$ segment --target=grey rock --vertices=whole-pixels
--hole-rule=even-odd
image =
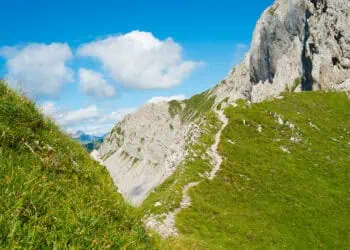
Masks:
[[[277,0],[272,6],[265,11],[256,26],[250,50],[247,54],[243,63],[239,65],[229,73],[225,80],[216,86],[212,92],[217,98],[215,102],[219,103],[227,97],[231,103],[240,98],[250,100],[254,102],[259,102],[267,98],[275,97],[285,90],[299,91],[306,90],[325,90],[329,89],[345,91],[350,91],[350,86],[346,81],[350,79],[350,0]]]
[[[107,136],[97,152],[92,153],[94,158],[98,157],[106,167],[111,175],[115,184],[123,196],[133,205],[140,205],[151,191],[165,180],[176,170],[176,166],[183,160],[187,153],[185,149],[186,142],[183,138],[188,138],[188,142],[195,141],[199,134],[199,129],[197,125],[193,123],[183,123],[178,115],[173,117],[168,113],[169,106],[167,102],[162,102],[158,103],[151,103],[144,106],[137,112],[124,118]]]
[[[211,95],[215,97],[216,105],[228,98],[226,105],[235,105],[235,101],[239,99],[245,99],[251,102],[259,102],[269,98],[278,98],[282,91],[290,91],[297,92],[311,90],[350,91],[350,0],[276,0],[274,4],[263,13],[256,26],[253,36],[251,47],[243,62],[231,70],[225,79],[210,91]],[[94,157],[101,161],[106,166],[119,190],[125,198],[135,205],[140,205],[150,192],[168,178],[187,154],[186,149],[187,144],[196,141],[200,134],[199,126],[194,123],[182,123],[178,116],[172,117],[168,111],[168,102],[144,105],[137,113],[125,117],[109,134],[97,152],[92,153]],[[281,117],[276,121],[285,124]]]

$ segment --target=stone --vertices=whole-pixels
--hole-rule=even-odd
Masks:
[[[187,138],[188,143],[194,142],[199,135],[199,128],[196,124],[190,123],[183,123],[178,115],[172,117],[169,112],[169,104],[165,102],[147,104],[134,114],[126,116],[121,122],[117,124],[111,132],[106,136],[104,141],[97,152],[93,152],[93,156],[98,155],[111,175],[114,182],[126,200],[136,206],[140,205],[143,201],[153,189],[164,181],[175,171],[178,164],[184,159],[187,154],[185,148],[186,142],[183,138]]]
[[[219,103],[226,98],[233,102],[238,99],[247,99],[253,102],[259,102],[268,98],[275,98],[287,90],[299,91],[306,90],[325,90],[329,89],[343,91],[350,91],[350,10],[350,0],[324,0],[320,1],[304,0],[277,0],[274,4],[265,11],[257,23],[253,36],[251,47],[242,64],[231,70],[226,78],[212,90],[212,95],[216,96],[216,102]]]

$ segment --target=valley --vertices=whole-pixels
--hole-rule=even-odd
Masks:
[[[78,89],[88,96],[78,101],[65,97],[73,105],[83,104],[88,106],[74,110],[56,107],[52,101],[45,108],[26,92],[16,89],[10,79],[0,81],[0,249],[239,249],[348,249],[350,245],[350,15],[350,0],[276,0],[262,14],[256,25],[249,49],[240,63],[231,68],[226,77],[207,90],[186,99],[183,94],[170,97],[155,96],[139,108],[127,108],[110,111],[115,108],[112,98],[115,94],[115,87],[108,85],[113,77],[124,84],[119,98],[131,92],[138,96],[153,81],[152,74],[156,74],[157,84],[172,85],[171,76],[177,83],[201,62],[182,60],[182,48],[170,38],[158,40],[150,33],[135,31],[82,45],[77,50],[77,55],[104,58],[100,72],[109,72],[110,76],[104,78],[102,73],[79,69]],[[51,79],[42,76],[41,68],[54,65],[42,60],[34,70],[40,77],[29,80]],[[35,58],[26,49],[19,57],[28,61],[27,69]],[[0,50],[0,56],[16,54],[16,49],[5,47]],[[59,76],[64,70],[64,64],[60,63],[55,71]],[[101,109],[92,101],[103,103],[109,111]],[[17,61],[9,59],[7,66],[17,66]],[[64,53],[57,58],[71,58],[70,53]],[[151,59],[145,58],[150,51],[156,56]],[[96,87],[98,97],[90,96]],[[97,132],[104,136],[94,136],[91,131]],[[72,128],[82,128],[71,134]],[[129,59],[136,54],[137,61]],[[167,67],[160,66],[163,59]],[[106,45],[108,50],[99,50]],[[125,62],[117,62],[121,57]]]

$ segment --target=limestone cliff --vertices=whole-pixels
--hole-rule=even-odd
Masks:
[[[94,156],[98,153],[99,158],[107,168],[120,192],[130,202],[135,205],[139,205],[145,198],[152,189],[160,184],[173,173],[177,165],[186,155],[184,138],[192,137],[195,138],[198,131],[197,126],[193,123],[183,123],[179,115],[169,112],[169,103],[165,102],[151,103],[144,106],[135,114],[126,116],[107,136],[104,142],[97,152],[93,152]],[[183,107],[179,106],[177,108],[181,109]]]
[[[350,0],[277,0],[274,4],[264,12],[257,24],[254,33],[251,47],[243,62],[232,70],[225,79],[210,91],[206,100],[213,99],[217,105],[224,100],[228,103],[232,103],[238,99],[247,99],[253,102],[259,102],[267,98],[278,96],[283,91],[325,90],[330,89],[345,91],[350,91]],[[173,108],[183,110],[189,105],[186,101],[173,106],[169,103],[147,104],[136,113],[125,118],[112,130],[96,153],[109,171],[123,196],[133,204],[138,205],[143,201],[152,190],[170,176],[186,155],[186,146],[189,141],[195,141],[199,134],[198,120],[184,121],[179,112],[173,112]]]
[[[243,63],[234,68],[228,75],[211,93],[217,97],[217,103],[228,97],[231,102],[239,98],[249,99],[253,102],[258,102],[270,97],[274,97],[285,91],[319,90],[332,89],[349,90],[350,66],[350,0],[276,0],[273,6],[267,9],[257,23],[250,50],[247,54]]]

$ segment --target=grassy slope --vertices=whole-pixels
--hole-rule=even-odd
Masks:
[[[210,111],[214,103],[214,98],[209,96],[208,91],[194,96],[189,99],[182,102],[176,101],[171,101],[169,104],[169,112],[172,116],[179,115],[183,122],[191,122],[195,121],[198,123],[202,121],[196,118],[201,118],[206,121],[201,123],[201,129],[207,132],[203,133],[196,144],[190,146],[188,150],[189,154],[182,163],[178,166],[176,171],[165,182],[155,189],[143,203],[140,209],[143,214],[160,214],[171,211],[178,207],[182,199],[182,190],[185,185],[191,182],[201,180],[199,173],[204,173],[211,170],[211,166],[208,159],[202,159],[201,156],[206,154],[206,150],[210,145],[214,143],[214,134],[218,131],[220,124],[214,112]],[[161,202],[162,206],[154,207],[155,202]],[[182,110],[181,103],[185,104],[185,106]]]
[[[14,249],[18,248],[35,249],[72,248],[76,249],[105,248],[145,249],[150,248],[150,241],[133,209],[124,203],[122,199],[116,191],[106,170],[90,159],[86,152],[80,145],[61,132],[52,122],[38,113],[33,103],[11,91],[0,81],[0,231],[0,249]]]
[[[350,102],[345,94],[308,92],[299,94],[287,94],[284,99],[255,104],[250,107],[227,108],[225,112],[229,119],[229,124],[223,132],[219,150],[224,159],[221,170],[213,181],[205,181],[190,191],[193,202],[191,208],[182,211],[177,218],[177,225],[183,237],[178,240],[172,238],[169,242],[180,249],[192,248],[215,249],[278,249],[282,248],[293,249],[350,249]],[[298,127],[294,130],[286,125],[279,125],[270,112],[282,115],[284,120],[291,122]],[[302,141],[296,144],[289,139],[298,134]],[[291,153],[286,153],[281,150],[281,146],[287,148]],[[260,124],[263,129],[261,134],[257,131]],[[310,121],[320,129],[310,126]],[[247,125],[242,125],[244,119]],[[183,242],[188,245],[183,247]]]
[[[173,100],[169,102],[169,114],[173,117],[177,115],[179,115],[182,121],[185,122],[192,122],[203,116],[205,116],[212,107],[214,105],[215,97],[210,97],[210,93],[209,91],[205,91],[205,92],[193,96],[189,99],[182,101]],[[182,103],[184,106],[184,108],[182,108]]]
[[[208,119],[208,124],[203,128],[208,132],[201,136],[198,142],[191,147],[190,152],[183,162],[179,165],[174,173],[165,182],[155,189],[143,203],[141,207],[142,213],[147,214],[161,214],[167,212],[172,211],[179,206],[182,199],[182,191],[184,186],[189,183],[199,181],[202,179],[199,174],[200,173],[210,172],[211,166],[208,158],[203,160],[201,156],[206,154],[206,148],[214,143],[214,136],[220,125],[216,117],[212,112],[207,115]],[[163,206],[153,206],[157,202],[161,202]]]

